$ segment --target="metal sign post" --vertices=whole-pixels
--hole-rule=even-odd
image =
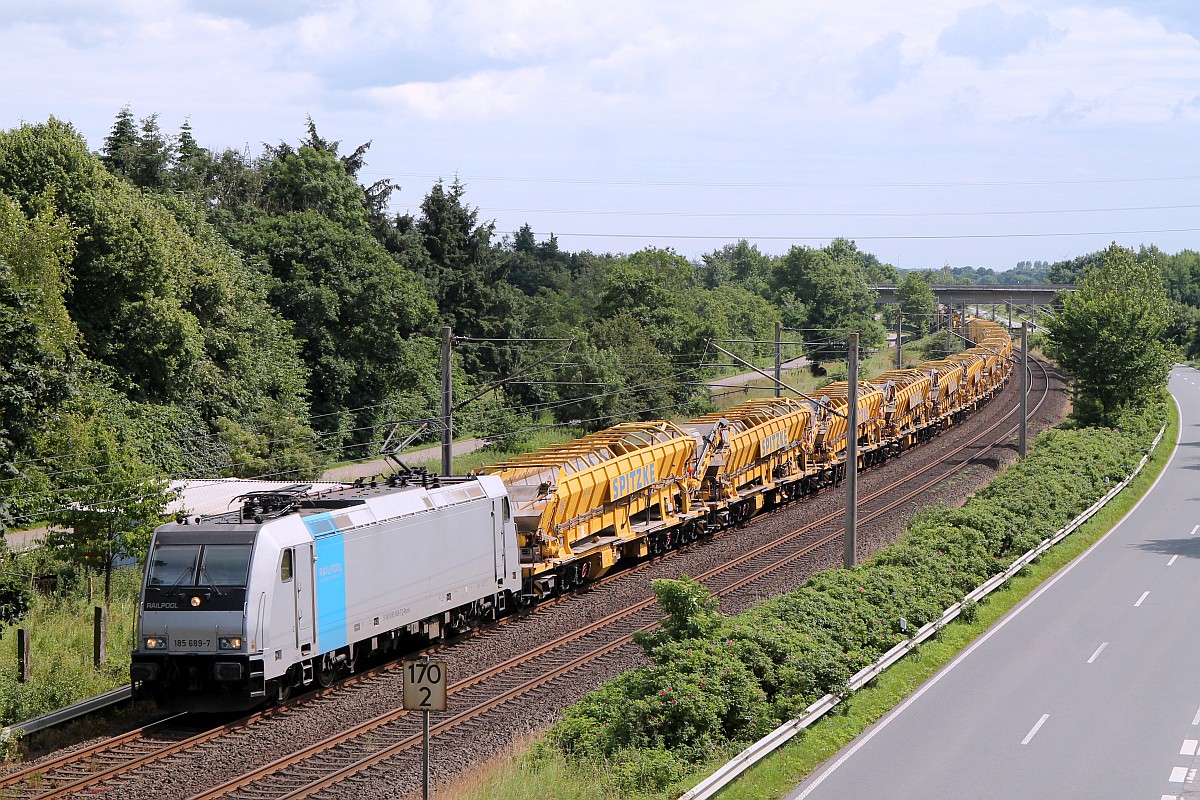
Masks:
[[[405,661],[403,665],[403,709],[413,711],[421,711],[423,715],[423,799],[429,799],[429,711],[446,711],[446,662],[430,661],[427,656],[420,660]]]
[[[859,332],[851,332],[849,336],[848,346],[847,439],[845,468],[846,488],[846,499],[844,545],[844,568],[849,569],[856,565],[857,493],[858,434],[859,415],[858,410],[858,362]]]
[[[453,410],[452,351],[453,339],[451,326],[441,328],[441,368],[442,372],[441,411],[442,422],[441,455],[441,473],[448,477],[452,472]]]
[[[1019,432],[1019,454],[1023,459],[1027,454],[1027,425],[1028,419],[1027,406],[1029,387],[1028,356],[1028,322],[1022,319],[1020,340],[1022,352],[1020,366],[1021,373],[1020,404],[1021,426]]]

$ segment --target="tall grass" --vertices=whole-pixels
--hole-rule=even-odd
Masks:
[[[0,628],[0,725],[9,725],[35,717],[127,684],[137,598],[141,579],[141,568],[118,568],[114,571],[112,598],[108,613],[106,662],[98,668],[93,666],[94,607],[103,603],[102,580],[98,581],[92,601],[88,602],[86,581],[81,581],[58,592],[35,594],[29,612],[20,622]],[[31,677],[28,683],[18,683],[17,628],[26,628],[30,633]]]

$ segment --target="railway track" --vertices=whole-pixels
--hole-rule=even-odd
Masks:
[[[509,704],[554,691],[582,671],[600,671],[631,643],[632,633],[657,626],[660,614],[652,596],[450,685],[453,712],[431,725],[431,734],[444,748],[451,740],[486,736],[489,716]],[[374,773],[418,775],[421,717],[401,711],[391,711],[367,720],[195,794],[191,797],[280,798],[355,796],[357,782],[375,782]],[[173,734],[160,723],[0,779],[0,791],[21,799],[74,796],[86,789],[96,793],[130,787],[146,779],[145,769],[176,754],[201,750],[211,741],[242,736],[274,717],[289,714],[319,714],[321,702],[334,688],[296,704],[263,712],[189,737]],[[792,571],[822,549],[841,543],[841,512],[837,510],[743,554],[728,563],[694,576],[721,598],[750,588],[760,581],[784,571]],[[1014,409],[929,465],[906,475],[903,481],[860,497],[860,523],[866,524],[927,491],[960,466],[1010,438],[1017,427],[1009,421],[1018,411]],[[1042,392],[1032,410],[1036,412],[1048,395],[1049,377],[1044,364],[1036,361],[1030,393]],[[354,684],[394,679],[387,667],[351,679]]]

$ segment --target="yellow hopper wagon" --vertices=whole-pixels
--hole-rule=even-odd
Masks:
[[[848,443],[847,435],[848,383],[842,381],[829,384],[813,394],[816,402],[817,428],[814,451],[818,463],[824,466],[821,472],[821,480],[825,482],[839,478],[844,472],[845,451]],[[876,385],[860,381],[858,385],[858,419],[859,467],[872,465],[887,457],[886,449],[880,447],[884,422],[882,413],[884,394]]]
[[[481,473],[499,476],[507,487],[517,531],[527,601],[536,600],[606,573],[622,557],[635,558],[659,552],[694,537],[695,521],[705,515],[705,508],[692,509],[688,489],[688,470],[696,450],[696,439],[669,421],[623,423],[568,443],[555,445],[484,468]]]
[[[953,358],[924,361],[918,368],[930,377],[929,410],[929,423],[938,430],[953,423],[952,416],[959,406],[961,389],[963,382],[963,370],[960,364]]]
[[[968,338],[976,344],[969,351],[977,353],[984,359],[980,388],[984,399],[989,398],[1007,378],[1011,370],[1012,339],[1007,330],[1002,326],[996,323],[979,319],[973,319],[968,322]]]
[[[747,401],[719,412],[695,419],[681,426],[697,440],[696,458],[691,471],[696,496],[709,507],[709,528],[717,528],[747,519],[762,508],[809,491],[807,473],[812,454],[815,434],[815,412],[810,402],[788,398],[767,398]]]
[[[953,358],[963,370],[961,406],[965,409],[974,409],[980,396],[984,393],[983,380],[984,359],[978,351],[973,348],[958,354]]]
[[[870,380],[871,384],[880,389],[882,393],[883,438],[888,441],[894,452],[898,452],[922,440],[922,432],[926,425],[931,379],[930,374],[919,369],[902,369],[886,372]]]

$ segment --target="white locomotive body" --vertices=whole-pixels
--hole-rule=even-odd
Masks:
[[[160,526],[151,540],[130,677],[138,693],[152,693],[165,705],[196,710],[239,709],[287,696],[293,688],[317,682],[326,686],[372,652],[392,650],[406,636],[434,638],[488,621],[510,606],[522,586],[516,532],[503,482],[484,476],[463,480],[348,488],[311,498],[301,486],[243,496],[238,510]]]

